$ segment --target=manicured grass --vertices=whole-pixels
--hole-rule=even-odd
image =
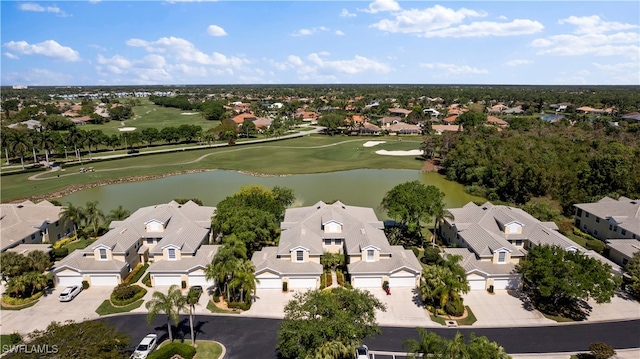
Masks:
[[[465,307],[467,311],[467,316],[464,318],[458,320],[454,319],[451,319],[455,321],[456,321],[459,326],[469,326],[473,324],[477,321],[477,319],[473,313],[469,306],[465,306]],[[450,320],[443,317],[434,315],[433,314],[429,312],[430,318],[432,321],[444,326],[446,326],[446,320]]]
[[[564,235],[568,238],[581,246],[586,248],[587,239],[584,238],[579,236],[572,233],[568,233]]]
[[[140,307],[145,300],[140,300],[126,306],[122,307],[115,307],[111,304],[109,300],[105,300],[96,310],[96,313],[100,315],[100,316],[112,314],[130,312],[130,311]]]
[[[196,351],[196,355],[194,358],[198,359],[202,358],[211,359],[215,359],[219,358],[222,353],[222,347],[219,343],[211,341],[196,340],[196,344],[197,346]]]
[[[0,336],[0,353],[3,353],[8,350],[11,349],[11,345],[15,345],[19,343],[13,343],[11,339],[11,334],[3,334],[1,335]]]
[[[69,252],[70,253],[74,251],[79,249],[83,249],[90,245],[90,244],[94,242],[94,239],[82,239],[75,241],[63,246],[63,248],[67,248]]]
[[[557,322],[574,322],[574,320],[570,318],[567,318],[555,315],[552,315],[541,312],[546,318],[553,320]]]
[[[74,185],[94,183],[136,176],[160,175],[165,173],[195,170],[216,169],[239,170],[253,173],[278,175],[289,174],[321,173],[365,168],[378,169],[420,169],[424,162],[413,156],[383,156],[374,153],[379,149],[394,150],[419,148],[421,137],[411,137],[400,142],[394,137],[381,137],[371,138],[340,136],[325,136],[317,135],[259,144],[166,153],[142,156],[135,156],[109,161],[91,162],[96,172],[80,173],[76,170],[81,166],[70,167],[62,172],[44,173],[38,181],[27,180],[34,173],[3,176],[2,183],[1,201],[6,202],[55,192]],[[382,145],[366,148],[362,146],[365,142],[373,139],[390,141]]]
[[[240,314],[240,311],[235,311],[222,309],[217,307],[212,301],[209,301],[207,305],[207,309],[211,311],[213,313],[234,314]]]

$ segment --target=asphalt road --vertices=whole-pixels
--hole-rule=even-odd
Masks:
[[[466,336],[473,332],[479,336],[487,336],[490,340],[498,342],[509,354],[530,353],[546,353],[588,351],[589,344],[600,340],[618,349],[640,348],[640,320],[571,324],[552,326],[501,328],[428,328],[445,338],[452,338],[458,330]],[[275,350],[277,333],[281,320],[232,316],[197,315],[195,320],[196,338],[215,340],[224,344],[227,350],[227,358],[278,358]],[[147,323],[145,314],[134,314],[117,316],[101,319],[115,326],[121,331],[128,333],[132,336],[131,345],[136,345],[147,333],[157,333],[162,340],[168,339],[166,317],[159,315],[151,324]],[[402,346],[404,340],[419,337],[415,328],[381,327],[382,334],[364,341],[371,350],[404,352]],[[188,317],[182,316],[178,329],[174,329],[174,337],[179,338],[183,336],[190,341]]]

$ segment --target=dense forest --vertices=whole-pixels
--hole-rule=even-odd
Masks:
[[[604,126],[596,122],[571,123],[565,120],[557,123],[549,123],[542,121],[530,121],[529,125],[515,126],[498,131],[494,128],[486,127],[466,128],[464,132],[439,136],[433,135],[425,137],[424,147],[430,147],[437,153],[441,153],[443,169],[448,178],[466,185],[469,192],[483,196],[490,200],[525,205],[534,198],[545,197],[560,205],[565,215],[573,213],[572,204],[599,200],[604,194],[616,198],[621,195],[634,198],[640,197],[640,125],[631,125],[624,130],[611,126]]]

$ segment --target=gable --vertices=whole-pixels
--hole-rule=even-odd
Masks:
[[[343,224],[335,220],[331,220],[324,223],[323,222],[323,227],[324,233],[342,233],[343,225]]]
[[[159,220],[153,219],[146,222],[145,223],[145,228],[146,232],[163,232],[165,228],[165,224]]]

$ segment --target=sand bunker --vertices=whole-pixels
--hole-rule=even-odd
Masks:
[[[385,143],[387,141],[369,141],[365,143],[364,142],[363,147],[371,147],[376,146],[376,145]]]
[[[199,113],[189,112],[184,112],[180,114],[183,115],[195,115]]]
[[[134,131],[137,129],[134,127],[121,127],[123,128],[118,128],[118,130],[122,132],[127,132]]]
[[[396,156],[417,156],[422,155],[422,150],[418,150],[400,151],[395,151],[379,150],[374,153],[381,155]]]

